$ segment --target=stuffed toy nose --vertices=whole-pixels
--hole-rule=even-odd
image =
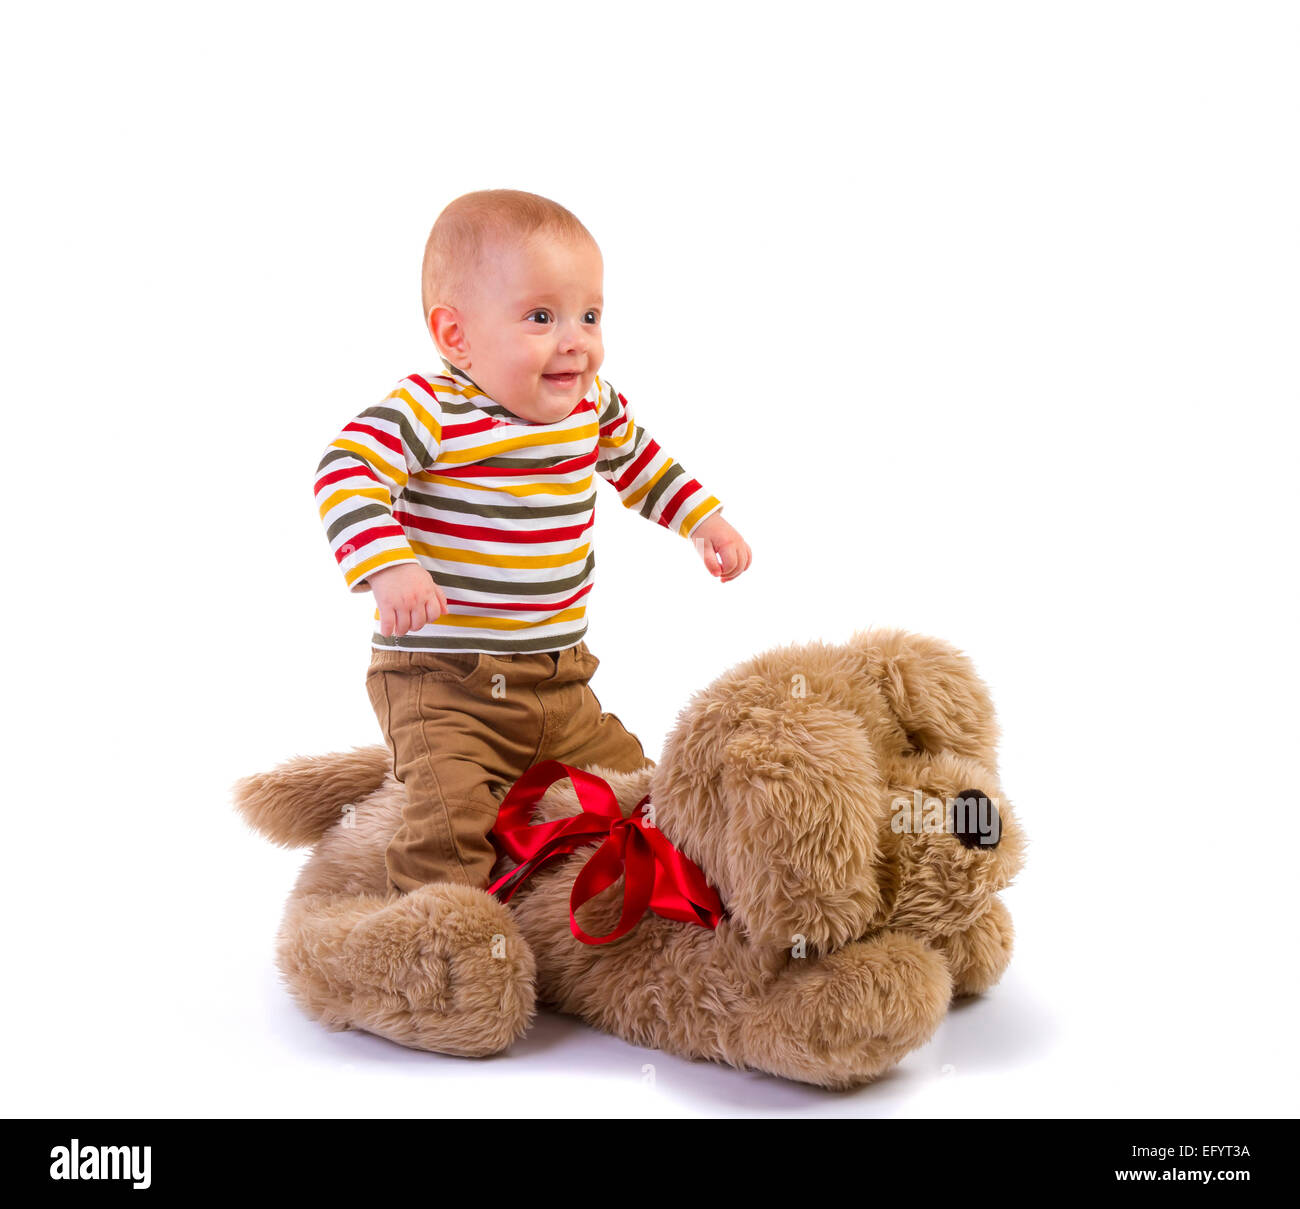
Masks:
[[[1001,836],[1001,821],[992,798],[980,789],[966,789],[959,793],[954,802],[954,832],[965,847],[972,848],[996,848]]]

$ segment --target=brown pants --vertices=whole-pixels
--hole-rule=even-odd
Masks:
[[[403,893],[433,881],[459,882],[482,888],[488,885],[497,854],[488,835],[505,793],[533,763],[552,758],[575,766],[599,765],[616,771],[632,771],[650,763],[638,741],[613,714],[604,712],[587,683],[600,662],[582,642],[558,652],[493,654],[480,652],[411,652],[373,648],[365,684],[393,758],[393,773],[408,791],[402,822],[386,853],[389,891]]]

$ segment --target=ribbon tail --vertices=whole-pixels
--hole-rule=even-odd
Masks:
[[[593,827],[591,815],[585,814],[527,827],[528,838],[517,837],[515,842],[509,845],[503,844],[509,854],[520,863],[487,887],[487,891],[506,903],[521,885],[535,872],[557,856],[566,855],[592,842],[607,833],[598,819]]]
[[[649,905],[653,887],[654,859],[649,847],[643,844],[637,831],[631,828],[622,832],[618,841],[613,839],[602,846],[584,866],[575,881],[570,901],[570,924],[573,935],[582,942],[591,945],[610,943],[624,936],[640,921]],[[625,874],[622,908],[619,921],[611,932],[599,937],[591,937],[577,924],[576,911],[588,901],[615,882],[620,874]]]

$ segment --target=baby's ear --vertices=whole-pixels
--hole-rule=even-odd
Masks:
[[[879,629],[855,633],[850,642],[862,651],[869,673],[877,682],[897,716],[913,748],[920,752],[935,753],[946,750],[993,767],[1000,733],[990,695],[969,658],[952,645],[940,639],[893,629]]]

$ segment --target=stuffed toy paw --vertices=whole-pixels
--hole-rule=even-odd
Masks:
[[[982,993],[998,981],[1010,957],[1014,930],[998,894],[1021,868],[1024,840],[996,774],[997,724],[987,690],[964,655],[940,640],[887,629],[857,632],[847,643],[793,645],[766,652],[724,674],[685,705],[656,765],[629,773],[593,768],[554,780],[498,819],[497,893],[438,884],[389,901],[383,854],[400,821],[403,787],[391,778],[384,746],[295,762],[237,784],[236,799],[247,820],[279,844],[316,844],[289,901],[277,948],[278,965],[298,1002],[323,1024],[366,1029],[410,1046],[463,1055],[502,1050],[526,1028],[539,1001],[634,1043],[836,1089],[867,1083],[933,1036],[954,996]],[[550,839],[526,860],[527,827],[504,828],[510,812]]]
[[[499,1052],[525,1032],[536,1011],[534,957],[509,908],[484,891],[464,885],[430,883],[400,897],[389,892],[384,853],[400,822],[405,788],[391,776],[389,750],[379,745],[316,759],[298,758],[269,773],[237,781],[234,798],[245,818],[272,841],[287,847],[316,846],[292,890],[276,943],[276,963],[290,992],[307,1013],[331,1029],[358,1028],[414,1048],[473,1058]]]

